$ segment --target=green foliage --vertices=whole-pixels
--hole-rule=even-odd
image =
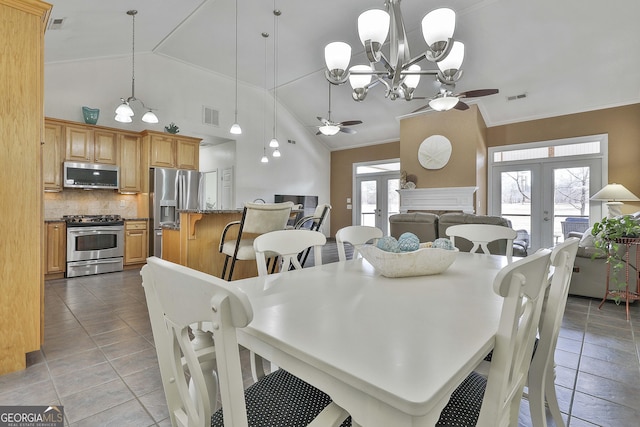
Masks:
[[[626,247],[621,241],[621,239],[628,238],[636,238],[640,237],[640,224],[630,215],[623,215],[623,216],[611,218],[603,218],[600,222],[596,222],[592,229],[592,234],[595,238],[595,244],[596,248],[601,249],[608,256],[606,261],[610,266],[610,284],[619,291],[624,291],[628,284],[618,278],[623,277],[622,272],[625,270],[626,264],[624,257],[626,253]],[[616,293],[614,297],[617,304],[620,302],[620,294]]]
[[[179,128],[175,123],[171,122],[168,126],[165,126],[165,131],[171,134],[176,134],[179,132]]]

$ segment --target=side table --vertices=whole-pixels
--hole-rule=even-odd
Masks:
[[[630,318],[629,309],[629,303],[640,299],[640,278],[636,269],[639,265],[640,253],[638,246],[640,246],[640,238],[619,238],[609,242],[608,247],[616,243],[620,247],[624,247],[625,251],[623,258],[625,266],[625,281],[626,285],[624,289],[610,289],[611,263],[607,262],[606,290],[604,298],[598,307],[600,309],[606,301],[608,297],[613,297],[617,301],[624,298],[626,305],[626,318],[628,322]],[[629,276],[630,264],[629,259],[632,246],[636,246],[635,255],[636,259],[635,266],[630,266],[634,270],[635,286],[630,288]]]

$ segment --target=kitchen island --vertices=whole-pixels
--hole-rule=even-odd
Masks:
[[[219,252],[219,247],[221,235],[224,228],[229,222],[241,220],[243,210],[180,210],[180,227],[163,227],[162,243],[163,251],[162,258],[217,277],[221,276],[225,255]],[[257,276],[256,260],[249,261],[237,261],[234,269],[233,280],[238,279]],[[236,238],[239,227],[231,227],[227,235],[227,239]]]

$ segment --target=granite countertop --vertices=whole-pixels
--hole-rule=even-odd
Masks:
[[[180,229],[180,225],[176,225],[162,224],[161,227],[161,229],[171,230],[175,230],[179,231]]]
[[[238,213],[242,213],[243,209],[225,209],[227,210],[214,209],[210,210],[206,209],[179,209],[178,212],[181,213],[185,213],[208,214],[221,214]]]

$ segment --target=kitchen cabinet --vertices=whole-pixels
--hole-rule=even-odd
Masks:
[[[144,131],[143,136],[149,151],[149,166],[153,167],[172,168],[198,170],[199,166],[199,145],[201,140],[197,138],[169,134],[150,131]]]
[[[56,275],[46,277],[47,279],[54,278],[62,278],[66,268],[66,223],[62,221],[57,222],[47,222],[45,229],[45,275]]]
[[[120,192],[129,193],[137,193],[141,192],[142,186],[142,173],[144,169],[142,163],[142,157],[140,137],[132,134],[119,134],[119,149],[120,157],[119,161],[120,171]]]
[[[117,165],[117,133],[105,130],[97,129],[87,126],[67,124],[65,127],[65,139],[66,145],[65,156],[65,160],[70,161],[96,163]]]
[[[44,143],[42,147],[43,182],[45,191],[52,192],[57,192],[62,191],[62,166],[63,156],[62,135],[63,129],[62,125],[51,123],[45,123],[44,130]]]
[[[148,239],[147,222],[138,220],[125,221],[125,246],[124,265],[145,263],[148,256]]]
[[[10,183],[2,194],[3,211],[0,232],[0,251],[3,255],[1,272],[2,294],[0,301],[0,375],[26,369],[26,354],[39,350],[44,339],[44,273],[44,223],[43,219],[42,146],[44,139],[44,34],[52,5],[36,0],[23,1],[9,0],[0,0],[0,39],[2,43],[2,58],[0,66],[0,115],[3,124],[0,128],[0,168],[3,178]]]

